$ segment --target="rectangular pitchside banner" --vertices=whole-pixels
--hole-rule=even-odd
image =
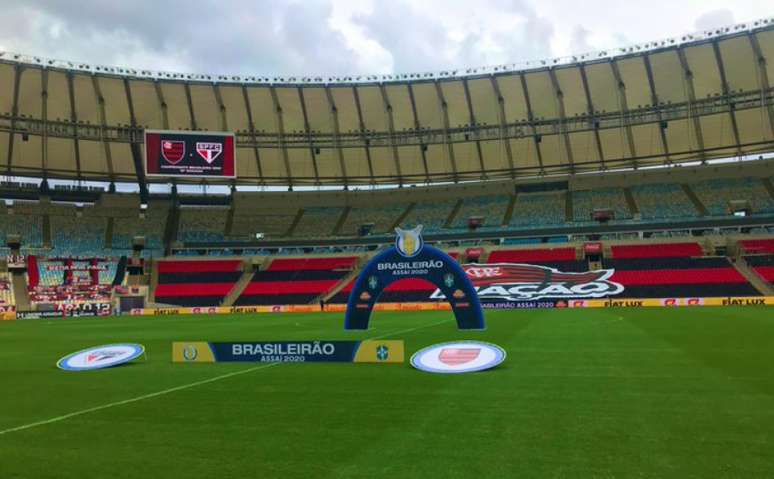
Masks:
[[[404,340],[370,340],[356,341],[337,340],[333,341],[274,341],[252,342],[172,342],[172,362],[262,362],[269,363],[292,362],[347,362],[370,363],[404,363]]]
[[[236,178],[235,151],[235,139],[233,133],[223,132],[193,132],[177,131],[145,130],[145,156],[146,172],[148,176],[211,178]]]

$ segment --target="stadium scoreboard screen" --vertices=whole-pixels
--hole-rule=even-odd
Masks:
[[[207,178],[236,178],[235,157],[235,145],[233,133],[219,132],[197,132],[145,130],[144,144],[145,148],[145,167],[147,176],[180,177]]]

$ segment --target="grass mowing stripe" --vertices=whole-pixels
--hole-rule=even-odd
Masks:
[[[113,407],[132,403],[160,396],[228,378],[267,368],[281,364],[282,363],[271,363],[250,368],[221,375],[211,378],[163,390],[120,401],[110,403],[70,413],[45,420],[35,422],[24,425],[11,428],[0,431],[0,436],[6,434],[62,421],[67,419]],[[380,339],[398,334],[405,333],[427,328],[447,322],[450,319],[445,320],[429,324],[403,330],[388,333],[368,339]]]
[[[371,340],[380,339],[398,334],[405,333],[427,328],[441,324],[450,321],[450,319],[446,319],[441,321],[429,324],[407,329],[388,333],[370,338]]]

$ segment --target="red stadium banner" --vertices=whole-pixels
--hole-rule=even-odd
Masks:
[[[583,244],[585,254],[601,254],[602,250],[602,243],[598,242],[588,242]]]
[[[146,174],[150,176],[208,178],[236,178],[235,151],[235,142],[233,133],[219,132],[198,132],[145,130],[145,152]]]

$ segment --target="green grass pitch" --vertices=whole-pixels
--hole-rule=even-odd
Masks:
[[[774,309],[709,307],[692,309],[615,309],[500,311],[487,313],[486,332],[459,332],[450,313],[376,313],[368,332],[346,332],[341,314],[147,317],[0,322],[0,431],[52,419],[34,427],[0,433],[0,478],[170,478],[174,477],[345,478],[690,477],[774,477]],[[281,364],[223,377],[253,367],[257,364],[172,364],[170,349],[172,340],[364,339],[374,337],[405,339],[408,354],[433,343],[458,339],[479,339],[496,343],[509,352],[505,363],[492,371],[460,375],[434,375],[415,370],[408,365],[334,364]],[[139,342],[147,347],[148,360],[108,370],[74,373],[57,370],[54,363],[63,355],[86,347],[113,342]]]

